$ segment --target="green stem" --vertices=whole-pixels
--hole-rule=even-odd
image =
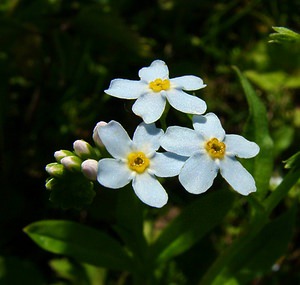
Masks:
[[[272,211],[280,202],[287,194],[289,191],[300,178],[300,169],[296,170],[296,171],[292,169],[289,172],[285,177],[281,183],[275,190],[272,194],[267,197],[264,202],[265,208],[269,215]]]

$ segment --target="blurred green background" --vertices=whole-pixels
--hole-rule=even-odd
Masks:
[[[113,78],[138,79],[138,70],[156,59],[164,60],[170,68],[170,77],[192,74],[202,78],[208,87],[196,93],[207,101],[208,111],[216,112],[220,117],[228,133],[241,133],[248,113],[246,100],[237,78],[231,67],[235,64],[250,79],[267,108],[271,134],[275,144],[275,162],[274,175],[284,175],[282,162],[299,149],[300,130],[300,50],[298,44],[269,44],[268,40],[273,26],[284,26],[300,32],[300,2],[296,0],[284,1],[276,0],[268,1],[248,0],[213,1],[159,0],[155,1],[109,0],[64,1],[60,0],[1,0],[0,5],[0,178],[1,183],[0,216],[1,229],[0,242],[0,284],[69,284],[60,283],[48,264],[54,256],[41,250],[22,232],[22,228],[33,221],[51,218],[81,220],[88,215],[93,222],[101,225],[100,213],[106,212],[99,193],[93,205],[81,211],[60,209],[51,203],[44,185],[47,174],[44,169],[47,163],[54,161],[53,152],[60,149],[72,149],[72,143],[77,139],[84,139],[90,143],[93,129],[98,121],[118,120],[131,134],[140,120],[131,111],[132,102],[109,97],[103,93]],[[292,285],[299,277],[300,235],[298,227],[287,258],[286,267]],[[169,111],[168,124],[185,125],[189,120],[174,109]],[[278,284],[281,277],[280,272],[274,277],[266,277],[269,283],[255,284]],[[170,204],[185,204],[184,197],[171,197]],[[290,195],[291,199],[300,199],[296,188]],[[30,283],[16,283],[20,279]]]

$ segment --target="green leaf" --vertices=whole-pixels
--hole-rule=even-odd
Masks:
[[[247,123],[245,127],[245,136],[254,141],[259,145],[260,151],[258,155],[253,159],[248,162],[245,162],[245,164],[250,171],[253,175],[256,182],[257,188],[257,193],[258,197],[263,198],[266,194],[269,188],[269,182],[273,169],[273,142],[269,134],[267,111],[263,103],[257,95],[250,83],[237,67],[233,67],[239,78],[241,84],[243,88],[249,107],[249,117]]]
[[[284,160],[285,165],[285,169],[286,168],[298,169],[296,170],[300,169],[300,151],[298,152],[289,158],[285,161]]]
[[[253,279],[262,275],[271,270],[271,266],[275,263],[278,258],[283,255],[287,248],[289,242],[292,236],[295,220],[296,208],[294,207],[287,212],[265,226],[260,232],[260,233],[253,238],[248,240],[241,249],[240,251],[236,252],[235,256],[223,267],[221,272],[217,275],[214,281],[210,285],[228,285],[232,284],[233,280],[238,281],[235,283],[241,285],[246,284]]]
[[[272,27],[273,29],[276,33],[271,33],[270,36],[271,40],[268,42],[272,43],[274,42],[278,43],[293,42],[299,42],[300,40],[300,35],[297,33],[287,28],[283,27]]]
[[[292,187],[296,184],[300,177],[300,168],[296,168],[296,169],[292,168],[285,176],[283,180],[269,196],[263,202],[266,213],[270,214],[277,205],[285,198]]]
[[[60,278],[67,280],[72,284],[84,285],[88,285],[88,280],[86,275],[84,269],[80,263],[76,262],[73,259],[72,261],[66,258],[60,258],[58,259],[54,259],[49,262],[49,264],[53,271],[55,271],[55,275],[59,277]]]
[[[57,276],[61,278],[70,282],[70,284],[83,285],[105,285],[106,269],[87,264],[81,263],[76,262],[74,259],[70,260],[67,258],[58,258],[50,261],[49,264],[50,266]]]
[[[234,195],[229,191],[218,190],[201,196],[194,202],[185,208],[180,215],[171,222],[165,230],[164,230],[150,249],[153,258],[156,258],[157,262],[164,262],[182,253],[190,248],[206,234],[218,224],[220,223],[232,205]]]
[[[98,266],[108,268],[132,271],[132,261],[123,248],[116,240],[107,234],[86,226],[70,221],[45,220],[33,223],[27,226],[24,230],[35,243],[45,250],[55,253],[72,257],[81,262],[88,263]]]
[[[281,70],[266,72],[259,72],[255,70],[249,70],[244,72],[244,75],[254,83],[260,88],[267,92],[278,92],[282,93],[282,89],[287,88],[299,88],[300,86],[300,79],[298,74],[292,74],[285,72]]]

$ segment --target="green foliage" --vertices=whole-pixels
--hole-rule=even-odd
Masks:
[[[174,220],[169,224],[167,228],[163,231],[155,242],[151,247],[151,253],[157,263],[163,263],[184,252],[190,248],[219,223],[229,210],[233,202],[233,195],[227,191],[216,191],[216,192],[208,194],[199,198],[184,209],[182,213]],[[214,205],[218,205],[217,209]]]
[[[297,284],[299,279],[298,263],[293,261],[299,239],[299,212],[295,211],[294,204],[299,201],[299,164],[300,117],[299,98],[300,76],[299,29],[299,1],[206,1],[160,0],[155,2],[123,0],[119,1],[3,0],[0,5],[0,152],[1,229],[0,244],[0,285],[31,284],[117,285],[198,284],[202,278],[202,284]],[[194,74],[200,76],[208,86],[198,93],[207,103],[210,110],[219,114],[228,133],[240,133],[243,129],[247,138],[258,143],[261,149],[258,157],[241,163],[254,175],[259,191],[245,198],[232,193],[217,177],[215,188],[200,196],[189,195],[173,181],[165,183],[170,202],[165,209],[150,209],[141,204],[130,187],[117,191],[102,188],[94,190],[95,183],[86,179],[81,173],[68,171],[58,162],[49,178],[43,167],[53,160],[52,154],[55,150],[68,148],[77,138],[90,141],[93,129],[97,121],[119,120],[131,130],[141,121],[130,112],[132,103],[117,101],[103,93],[112,78],[124,78],[137,79],[137,70],[155,59],[163,59],[169,64],[172,77],[184,74]],[[170,109],[165,123],[184,125],[189,120]],[[286,258],[278,272],[271,272],[271,267],[282,254]],[[270,192],[269,179],[276,174],[283,181]],[[237,77],[232,72],[231,65],[238,66],[235,70]],[[45,178],[48,190],[44,189]]]
[[[280,43],[291,42],[299,42],[300,40],[300,35],[297,33],[287,28],[283,27],[272,27],[273,29],[276,33],[271,33],[270,36],[271,39],[270,42]]]
[[[295,170],[299,170],[300,168],[300,152],[298,152],[285,161],[285,168],[291,168]]]
[[[274,220],[266,224],[257,235],[252,235],[251,233],[247,236],[242,237],[238,248],[224,266],[215,277],[213,282],[209,283],[203,282],[199,284],[206,284],[219,285],[223,284],[227,285],[234,284],[247,284],[253,279],[261,276],[266,273],[271,271],[272,266],[281,255],[283,255],[286,250],[293,233],[293,229],[295,221],[295,216],[296,212],[294,207],[291,210]]]
[[[261,199],[265,196],[269,188],[269,182],[273,169],[273,142],[269,134],[268,120],[267,116],[267,112],[265,106],[256,94],[253,88],[249,82],[244,75],[240,72],[238,68],[234,67],[234,68],[240,80],[240,82],[244,90],[249,107],[249,117],[247,123],[245,127],[245,133],[246,137],[250,138],[258,144],[260,148],[260,153],[253,160],[252,172],[256,182],[257,188],[257,194]]]
[[[126,252],[118,242],[108,234],[102,231],[98,231],[90,227],[78,224],[78,223],[67,221],[44,220],[33,223],[24,228],[25,233],[41,247],[46,250],[58,254],[66,255],[72,257],[81,262],[89,263],[97,266],[115,269],[119,269],[133,271],[131,259]]]
[[[55,272],[57,276],[75,285],[104,285],[106,274],[106,270],[101,268],[86,264],[81,264],[70,260],[66,258],[61,258],[59,259],[54,259],[50,261],[50,266]]]
[[[93,182],[88,180],[81,174],[77,172],[74,173],[70,172],[65,174],[62,178],[50,178],[47,183],[48,187],[50,190],[50,201],[61,207],[66,209],[71,208],[77,208],[79,209],[87,205],[91,204],[96,194]]]

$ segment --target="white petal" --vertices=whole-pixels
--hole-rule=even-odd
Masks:
[[[156,176],[161,177],[172,177],[178,175],[183,165],[187,158],[187,157],[180,156],[173,153],[167,152],[163,153],[156,153],[155,155],[151,160],[150,168],[151,170]]]
[[[208,190],[211,186],[218,172],[218,166],[207,154],[196,153],[188,159],[181,170],[179,177],[179,181],[188,192],[195,194],[199,194],[204,192]]]
[[[139,77],[143,80],[149,83],[150,82],[154,80],[159,78],[162,79],[168,79],[169,75],[169,71],[167,66],[165,62],[160,60],[154,60],[149,67],[145,67],[139,70]]]
[[[250,173],[234,158],[230,157],[226,157],[222,160],[220,160],[220,170],[221,174],[227,182],[231,185],[233,189],[243,195],[247,195],[251,193],[256,191],[256,188],[254,179]]]
[[[194,130],[188,128],[176,126],[172,126],[167,128],[166,133],[161,137],[160,142],[162,147],[166,150],[184,156],[190,156],[194,153],[198,151],[200,146],[202,142],[201,139]]]
[[[158,150],[160,146],[160,142],[159,140],[160,138],[163,134],[164,133],[162,129],[156,128],[155,124],[149,124],[141,123],[137,128],[133,136],[133,143],[136,148],[146,153],[152,152]]]
[[[199,115],[204,113],[206,111],[207,107],[205,101],[193,95],[188,94],[181,90],[173,89],[171,89],[165,93],[169,102],[172,107],[182,112],[190,114],[195,114]]]
[[[148,124],[152,123],[158,120],[161,116],[165,108],[166,102],[166,98],[160,94],[158,92],[157,94],[153,93],[146,93],[148,94],[144,94],[136,100],[136,101],[133,105],[132,109],[135,114],[141,117],[142,117],[143,121]]]
[[[239,135],[226,135],[225,138],[224,142],[226,146],[226,153],[227,153],[237,156],[241,158],[250,158],[256,156],[259,152],[260,148],[259,147],[256,143],[250,141]]]
[[[145,172],[144,174],[136,175],[133,181],[132,185],[135,192],[139,199],[146,204],[150,206],[160,208],[166,204],[168,199],[168,196],[165,190],[155,177]]]
[[[213,113],[209,113],[203,116],[193,116],[193,126],[197,133],[198,133],[202,134],[205,138],[206,139],[216,138],[222,142],[225,136],[225,132],[218,117]]]
[[[183,76],[170,79],[171,85],[176,88],[180,88],[187,91],[197,90],[202,88],[206,87],[206,84],[203,84],[203,80],[197,76],[187,75],[188,76]]]
[[[135,99],[147,92],[148,88],[148,84],[144,83],[146,82],[132,80],[122,79],[115,79],[113,80],[112,80],[108,89],[104,91],[107,94],[118,98],[129,99]]]
[[[97,179],[100,184],[106,187],[115,189],[124,187],[126,185],[132,180],[132,177],[131,172],[125,163],[118,160],[109,158],[106,158],[99,161],[98,172]]]
[[[107,150],[113,157],[118,158],[127,158],[128,153],[132,152],[131,151],[131,147],[132,143],[127,133],[123,127],[122,128],[121,124],[115,121],[110,121],[108,124],[98,129],[99,136],[101,140],[105,146]]]

